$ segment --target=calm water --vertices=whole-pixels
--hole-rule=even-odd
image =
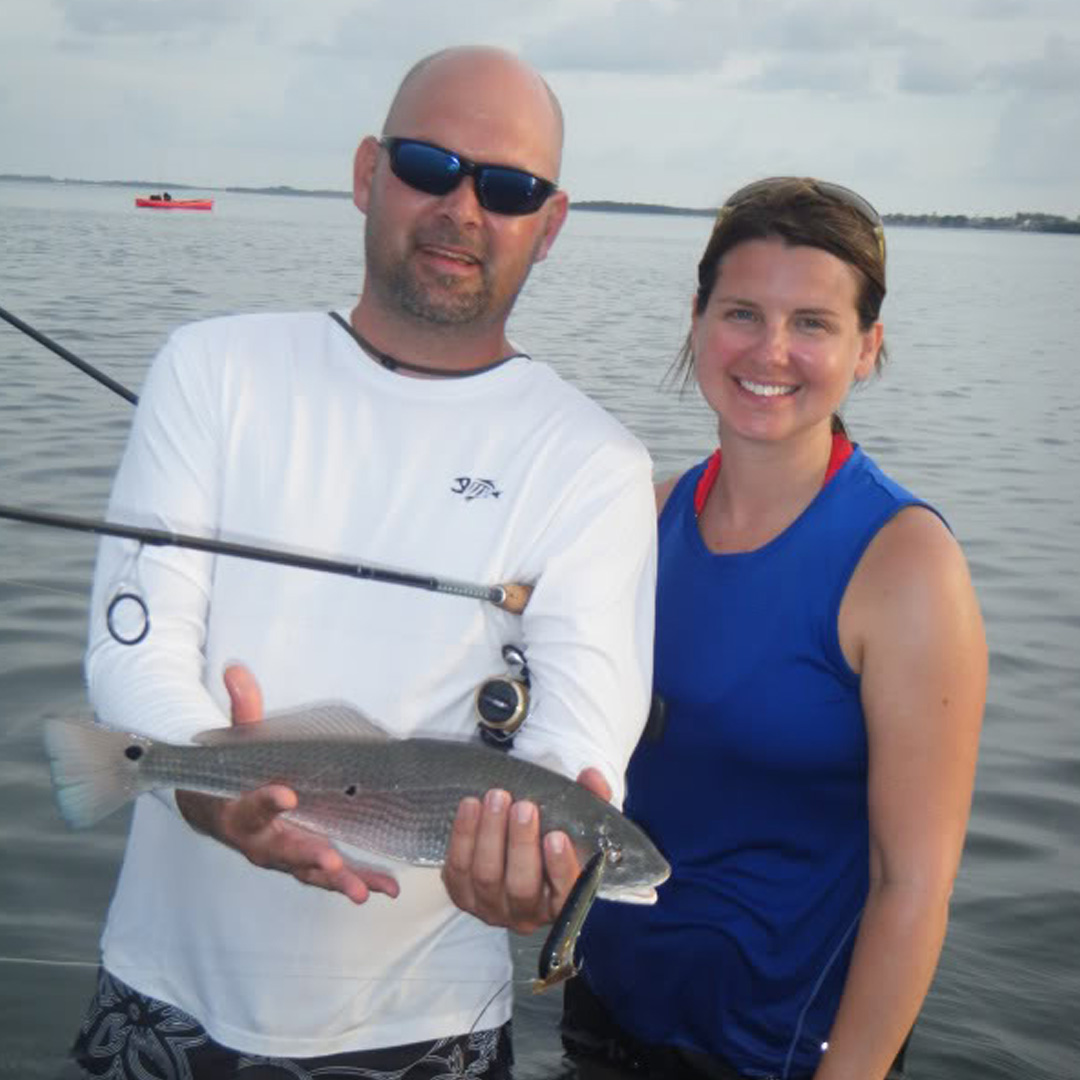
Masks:
[[[856,437],[894,476],[943,508],[968,554],[986,618],[992,654],[990,691],[972,822],[946,949],[908,1059],[916,1080],[1080,1079],[1080,576],[1076,562],[1080,528],[1080,388],[1074,355],[1080,336],[1080,238],[895,229],[889,235],[891,274],[885,321],[893,360],[884,378],[855,394],[846,414]],[[351,305],[360,281],[361,220],[348,201],[224,195],[212,214],[135,212],[132,191],[0,184],[0,304],[136,390],[149,358],[170,328],[183,321],[239,310],[325,308]],[[83,707],[81,662],[93,539],[0,522],[0,1072],[28,1079],[56,1076],[92,982],[99,929],[122,849],[125,821],[119,818],[80,835],[67,832],[54,809],[38,733],[43,716]],[[665,218],[574,213],[550,260],[538,267],[519,305],[513,335],[620,416],[649,446],[661,476],[703,455],[712,446],[710,418],[696,397],[660,388],[685,329],[694,267],[709,226],[708,220]],[[0,502],[100,515],[131,417],[131,406],[0,322]],[[522,993],[517,1018],[519,1077],[541,1080],[563,1073],[554,1025],[559,1000]],[[520,942],[518,977],[530,976],[537,942]]]

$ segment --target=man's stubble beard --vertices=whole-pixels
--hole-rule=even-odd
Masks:
[[[407,253],[399,258],[382,246],[370,227],[371,217],[365,233],[366,273],[370,284],[389,306],[416,321],[437,326],[462,326],[484,321],[490,317],[494,293],[487,262],[483,252],[473,252],[478,259],[479,277],[469,284],[452,275],[433,275],[425,282],[414,270],[411,259],[424,240],[472,250],[476,245],[466,245],[457,233],[442,229],[437,237],[414,238]]]
[[[462,290],[454,291],[453,286],[461,283],[450,276],[436,277],[431,285],[426,284],[411,272],[407,264],[397,266],[386,282],[387,292],[400,309],[419,321],[444,326],[458,326],[471,324],[482,320],[491,304],[491,288],[485,271],[482,267],[478,286],[467,291]]]
[[[367,281],[388,306],[414,321],[433,326],[477,326],[507,319],[526,280],[544,239],[538,235],[529,259],[513,289],[501,301],[497,295],[486,252],[464,241],[457,229],[426,230],[422,237],[412,237],[412,245],[406,255],[400,258],[385,252],[371,226],[374,211],[369,214],[364,236]],[[436,277],[428,284],[413,271],[410,257],[424,242],[442,244],[471,251],[479,261],[479,278],[475,286],[467,290],[454,291],[462,282],[454,276]]]

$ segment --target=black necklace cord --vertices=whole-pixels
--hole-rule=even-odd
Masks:
[[[348,333],[364,352],[387,370],[392,372],[400,369],[411,373],[440,378],[462,378],[486,373],[516,358],[526,357],[524,353],[514,353],[483,366],[466,370],[450,370],[419,365],[404,361],[379,349],[356,330],[354,326],[337,312],[331,311],[329,316]]]

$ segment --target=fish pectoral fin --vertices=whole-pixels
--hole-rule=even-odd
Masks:
[[[329,702],[271,715],[258,722],[207,730],[198,734],[194,740],[198,745],[211,746],[263,741],[336,740],[379,742],[389,742],[393,737],[376,723],[347,702]]]

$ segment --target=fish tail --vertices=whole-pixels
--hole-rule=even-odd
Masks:
[[[76,828],[89,826],[117,810],[149,787],[141,775],[140,760],[152,744],[148,740],[89,721],[70,719],[45,720],[44,738],[58,804],[62,815],[69,825]]]

